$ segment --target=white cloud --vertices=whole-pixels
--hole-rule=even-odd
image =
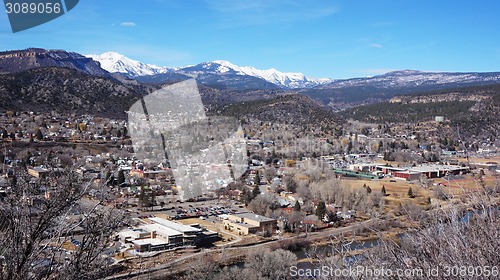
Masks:
[[[368,46],[371,48],[383,48],[383,45],[381,44],[375,43],[373,43]]]
[[[126,27],[131,27],[136,26],[136,23],[134,22],[121,22],[120,25]]]

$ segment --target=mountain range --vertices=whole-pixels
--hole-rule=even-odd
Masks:
[[[97,76],[110,77],[110,73],[102,68],[101,68],[100,64],[90,58],[74,52],[69,52],[62,50],[48,50],[37,48],[28,48],[30,49],[0,52],[0,74],[21,72],[30,69],[44,67],[61,67],[74,69],[87,74]]]
[[[320,101],[334,109],[339,111],[354,106],[374,103],[387,100],[395,96],[404,94],[409,95],[438,90],[455,89],[455,88],[486,85],[500,84],[500,72],[486,72],[482,73],[472,72],[465,73],[441,72],[426,72],[411,70],[404,70],[400,71],[395,71],[373,77],[338,80],[332,82],[328,84],[309,89],[303,89],[298,91]]]
[[[102,68],[112,73],[116,72],[143,82],[167,82],[172,79],[193,78],[210,82],[214,76],[228,78],[253,80],[248,77],[252,77],[264,80],[270,84],[261,84],[261,87],[276,87],[288,89],[303,88],[309,88],[329,83],[333,81],[328,78],[310,78],[301,73],[287,73],[281,72],[273,68],[266,70],[260,70],[250,66],[245,66],[241,67],[224,60],[217,60],[209,62],[203,62],[195,65],[180,67],[159,67],[155,65],[142,63],[115,52],[108,52],[98,55],[88,55],[86,56],[100,63]]]
[[[412,70],[395,71],[372,77],[335,80],[328,78],[310,78],[300,73],[284,73],[274,69],[260,70],[250,66],[238,66],[228,61],[222,60],[217,60],[184,67],[159,67],[155,65],[142,63],[115,52],[109,52],[99,55],[89,55],[87,56],[100,63],[102,68],[112,73],[120,73],[128,77],[144,83],[157,83],[174,82],[191,78],[195,78],[204,85],[222,89],[302,89],[302,93],[309,95],[326,103],[350,103],[364,100],[369,102],[373,99],[386,99],[398,94],[468,86],[493,84],[500,83],[500,72],[486,73],[474,73],[425,72]]]
[[[271,99],[282,93],[297,93],[308,96],[338,112],[356,106],[386,101],[395,96],[408,95],[437,90],[451,90],[462,87],[479,86],[500,84],[500,72],[482,73],[434,73],[408,70],[391,72],[373,77],[340,80],[318,79],[311,79],[296,73],[283,73],[274,69],[266,70],[258,70],[253,67],[240,67],[223,60],[200,63],[196,65],[175,68],[169,67],[160,67],[136,61],[115,53],[107,53],[102,55],[88,57],[77,53],[60,50],[32,49],[0,52],[0,90],[1,108],[36,109],[41,106],[48,109],[97,112],[119,114],[123,113],[128,108],[115,108],[117,104],[127,104],[165,84],[195,78],[198,82],[203,101],[207,104],[232,104],[254,100]],[[125,103],[118,101],[125,96],[127,100]]]
[[[390,89],[395,88],[438,87],[441,85],[445,86],[449,84],[462,85],[480,83],[498,83],[500,80],[500,72],[482,73],[472,72],[464,73],[442,72],[427,72],[411,70],[402,70],[398,71],[394,71],[384,74],[372,77],[362,78],[357,78],[333,81],[327,85],[319,86],[320,89],[337,89],[351,87],[356,87],[360,88],[369,87]]]

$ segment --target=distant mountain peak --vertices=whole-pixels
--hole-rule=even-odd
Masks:
[[[211,62],[213,63],[220,64],[220,65],[233,68],[237,68],[239,67],[226,60],[215,60]]]
[[[132,77],[153,75],[165,73],[171,68],[165,67],[159,67],[155,65],[143,63],[139,61],[131,59],[119,53],[110,51],[99,55],[85,55],[100,63],[102,68],[112,73],[121,73],[127,76]]]
[[[409,75],[422,74],[427,72],[425,72],[417,70],[412,70],[406,69],[404,70],[399,70],[391,71],[387,73],[383,74],[384,75],[398,75],[402,76]]]
[[[239,75],[246,75],[255,77],[263,79],[269,82],[284,88],[306,88],[329,83],[333,81],[328,78],[321,78],[319,79],[306,77],[304,74],[300,73],[286,72],[282,72],[274,68],[263,70],[259,70],[252,66],[238,66],[228,61],[224,60],[215,60],[210,63],[221,65],[220,66],[219,71],[222,73],[229,72],[233,72]]]

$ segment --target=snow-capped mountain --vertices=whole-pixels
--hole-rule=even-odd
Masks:
[[[249,76],[261,79],[282,88],[308,88],[329,83],[333,81],[328,78],[319,78],[321,79],[310,78],[300,73],[287,73],[281,72],[273,68],[266,70],[260,70],[250,66],[246,66],[242,67],[235,65],[228,61],[220,60],[209,62],[205,62],[192,66],[188,66],[176,68],[168,67],[161,67],[136,61],[125,56],[114,52],[109,52],[99,55],[86,55],[99,62],[102,68],[112,73],[116,72],[124,74],[132,78],[142,78],[139,80],[152,80],[144,78],[147,76],[160,75],[156,78],[161,79],[160,74],[171,73],[181,74],[190,77],[197,78],[204,75],[228,75]]]
[[[175,68],[171,67],[161,67],[137,61],[115,52],[108,52],[100,55],[87,55],[94,60],[100,62],[102,68],[113,73],[117,72],[134,79],[145,82],[168,82],[177,81],[189,78],[196,78],[200,83],[211,86],[216,86],[224,88],[273,88],[296,89],[301,88],[306,89],[335,90],[341,92],[364,92],[388,94],[389,91],[410,92],[416,89],[423,90],[431,90],[455,86],[500,83],[500,73],[462,73],[426,72],[407,70],[396,71],[372,77],[340,80],[333,80],[326,78],[317,79],[307,77],[301,73],[289,73],[281,72],[273,68],[265,70],[260,70],[250,66],[238,66],[228,61],[222,60],[217,60],[209,62],[204,62],[194,65]]]
[[[143,63],[129,58],[125,56],[115,52],[108,52],[98,55],[85,55],[100,63],[102,68],[112,73],[121,73],[128,77],[132,78],[140,76],[144,76],[160,74],[165,73],[173,69],[166,67],[159,67],[155,65]]]
[[[481,84],[488,84],[500,82],[500,72],[482,73],[471,72],[467,73],[432,72],[426,72],[411,70],[401,70],[386,73],[386,74],[365,78],[357,78],[342,80],[338,80],[320,87],[324,89],[340,89],[361,87],[366,88],[389,89],[410,89],[419,87],[423,88],[428,87],[435,89],[445,86],[454,85],[463,85],[480,83]]]
[[[222,60],[216,60],[211,62],[205,62],[194,66],[186,67],[182,67],[178,70],[189,71],[196,69],[203,71],[210,71],[213,73],[223,74],[228,73],[240,75],[246,75],[260,78],[283,88],[308,88],[333,82],[328,78],[322,78],[316,79],[307,77],[301,73],[287,73],[281,72],[273,68],[266,70],[260,70],[250,66],[242,66],[242,67],[235,65],[228,61]]]

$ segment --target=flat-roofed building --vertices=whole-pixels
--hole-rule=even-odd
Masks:
[[[419,172],[414,172],[406,170],[404,171],[397,171],[393,173],[393,176],[396,178],[404,179],[408,181],[418,180],[420,179],[421,173]]]
[[[161,218],[149,218],[149,220],[155,223],[175,230],[183,233],[184,234],[192,235],[199,234],[202,230],[198,228],[178,223],[168,220]]]
[[[435,164],[431,164],[429,165],[425,165],[417,166],[409,168],[410,173],[411,172],[420,172],[420,173],[425,175],[429,178],[438,178],[450,175],[457,175],[469,172],[469,168],[456,165],[445,165]]]
[[[393,174],[394,172],[398,172],[408,170],[405,168],[395,167],[384,165],[378,165],[377,164],[376,169],[381,171],[384,174]]]
[[[121,231],[119,234],[120,241],[123,243],[132,243],[138,252],[155,251],[170,249],[176,247],[183,246],[183,234],[170,228],[156,224],[147,224],[134,229]]]
[[[371,172],[375,171],[378,164],[374,163],[357,163],[355,164],[350,164],[349,166],[349,170],[363,172]]]
[[[167,242],[173,247],[182,246],[183,244],[183,233],[165,226],[157,224],[148,224],[140,227],[141,229],[145,229],[151,233],[151,238],[161,239]]]
[[[150,218],[150,220],[156,224],[166,227],[181,233],[182,237],[183,245],[186,246],[193,246],[197,244],[200,240],[202,231],[201,229],[185,225],[160,218]]]
[[[277,228],[277,220],[260,215],[248,212],[244,213],[240,213],[232,214],[228,215],[228,219],[223,221],[225,228],[229,230],[238,232],[238,234],[243,235],[247,235],[251,233],[256,233],[261,232],[269,234],[273,234]]]
[[[456,165],[430,164],[426,164],[422,165],[402,168],[403,167],[394,167],[382,165],[377,166],[377,169],[383,173],[393,175],[394,177],[401,178],[405,179],[409,181],[414,180],[418,180],[422,174],[429,178],[438,178],[450,175],[457,175],[467,173],[469,172],[469,168]]]
[[[48,172],[49,170],[40,166],[36,166],[38,167],[34,167],[28,168],[28,174],[34,177],[39,178],[44,178]]]
[[[132,243],[138,252],[154,251],[165,250],[185,246],[193,246],[210,244],[218,239],[218,233],[206,230],[193,226],[185,225],[160,218],[149,218],[154,223],[142,225],[136,228],[124,230],[118,233],[119,238],[122,243]]]
[[[170,248],[171,248],[170,244],[167,242],[163,240],[155,238],[149,238],[145,239],[138,239],[131,242],[134,244],[134,248],[139,252],[144,252],[157,251],[166,250]]]
[[[137,239],[141,239],[151,237],[151,233],[148,231],[144,229],[140,228],[137,228],[133,229],[121,231],[119,234],[119,237],[122,242],[124,242]]]

